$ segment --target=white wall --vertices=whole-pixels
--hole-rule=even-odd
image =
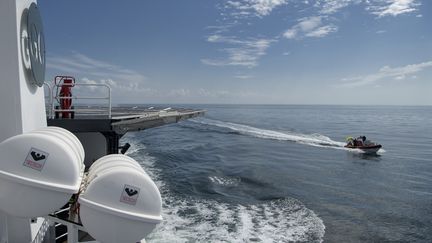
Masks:
[[[29,83],[25,74],[21,57],[20,31],[21,27],[21,19],[23,10],[29,6],[35,0],[1,0],[0,3],[0,96],[0,117],[1,121],[0,132],[0,142],[9,137],[46,126],[46,120],[43,89]]]
[[[0,0],[0,142],[7,138],[46,126],[46,120],[43,89],[29,83],[25,74],[21,57],[21,46],[20,39],[21,20],[24,9],[28,8],[32,2],[37,2],[34,0]],[[31,233],[29,220],[10,217],[0,211],[0,242],[8,238],[8,242],[31,242]]]

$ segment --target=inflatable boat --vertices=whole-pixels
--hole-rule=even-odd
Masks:
[[[354,149],[359,149],[366,153],[375,153],[383,146],[365,139],[367,138],[363,136],[361,136],[355,139],[351,137],[348,137],[347,140],[347,144],[343,147],[347,148]]]

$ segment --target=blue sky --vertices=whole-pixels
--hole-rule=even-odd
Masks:
[[[113,87],[113,99],[115,103],[222,103],[245,104],[303,104],[432,105],[432,1],[408,0],[310,0],[305,1],[283,0],[225,0],[143,1],[136,0],[124,1],[95,0],[89,1],[40,1],[39,3],[44,23],[47,55],[47,79],[52,79],[56,75],[74,75],[81,83],[107,83]]]

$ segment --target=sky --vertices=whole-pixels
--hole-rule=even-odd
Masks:
[[[75,1],[57,0],[38,0],[44,26],[47,64],[46,79],[51,80],[57,75],[74,75],[79,83],[104,83],[112,86],[113,103],[216,104],[321,104],[360,105],[432,105],[432,1],[426,0],[190,0],[119,1],[107,0]],[[75,92],[103,92],[99,89],[79,89]]]

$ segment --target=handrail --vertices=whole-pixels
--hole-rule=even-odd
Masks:
[[[106,96],[81,96],[63,97],[59,97],[57,93],[58,93],[58,89],[62,87],[62,83],[58,82],[59,83],[55,82],[53,86],[58,88],[56,89],[52,88],[51,91],[51,118],[54,118],[54,114],[57,112],[83,111],[85,111],[85,109],[73,109],[75,110],[67,109],[60,109],[62,108],[57,109],[55,106],[54,99],[58,101],[58,102],[63,99],[84,100],[106,100],[108,104],[107,105],[107,109],[108,117],[110,120],[112,116],[111,112],[112,108],[111,93],[111,88],[109,85],[105,84],[90,84],[74,83],[74,86],[97,87],[102,87],[106,88],[107,94]],[[92,112],[104,110],[102,109],[92,109]]]

